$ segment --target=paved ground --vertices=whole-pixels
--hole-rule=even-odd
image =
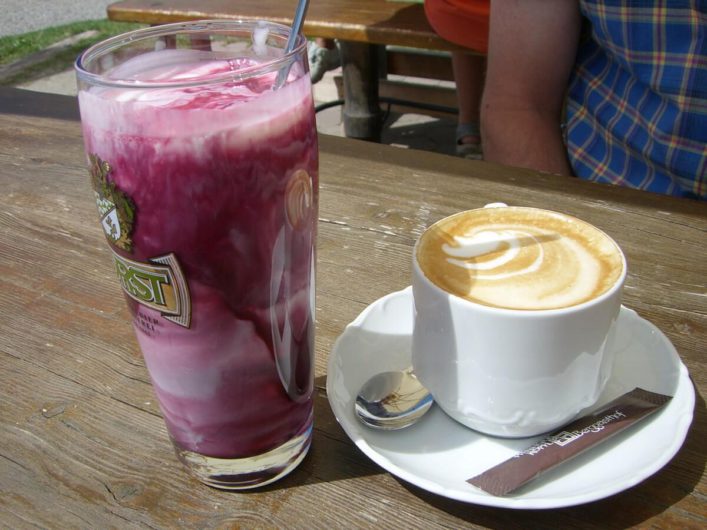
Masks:
[[[76,21],[105,18],[107,5],[115,0],[0,0],[2,11],[0,18],[0,36],[21,34],[26,32]],[[439,119],[419,114],[392,114],[386,119],[382,142],[404,148],[422,149],[450,154],[454,154],[454,137],[455,121],[451,119]],[[76,93],[75,77],[72,69],[19,86],[32,90],[72,95]],[[319,130],[324,133],[343,136],[343,129],[340,107],[335,107],[318,113],[317,120]],[[322,81],[313,87],[316,102],[330,101],[338,98],[334,81],[335,75],[340,75],[340,70],[327,73]]]
[[[106,18],[106,6],[116,0],[2,0],[1,4],[2,12],[0,19],[0,36],[15,35],[77,21]]]
[[[403,148],[420,149],[454,155],[455,120],[449,119],[440,119],[420,114],[411,113],[407,114],[392,114],[386,119],[381,142]],[[75,75],[72,69],[67,71],[24,84],[19,87],[37,91],[75,95],[76,91]],[[340,107],[334,107],[317,113],[317,125],[320,132],[343,137],[343,126]],[[339,99],[333,77],[340,74],[340,70],[326,73],[324,78],[312,88],[317,103]]]

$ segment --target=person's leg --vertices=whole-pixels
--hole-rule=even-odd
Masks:
[[[452,63],[457,91],[459,118],[456,136],[457,140],[456,150],[458,155],[465,156],[469,155],[476,156],[481,152],[479,127],[481,98],[483,90],[486,64],[485,55],[488,49],[489,14],[490,0],[425,0],[424,5],[426,17],[435,31],[443,38],[468,49],[470,53],[460,52],[452,52]]]
[[[455,79],[459,113],[458,117],[457,142],[459,154],[471,154],[475,151],[479,152],[481,138],[479,128],[481,98],[483,91],[486,60],[484,56],[462,52],[452,52],[452,63]]]

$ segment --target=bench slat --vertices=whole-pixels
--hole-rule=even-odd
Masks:
[[[438,36],[426,20],[423,4],[383,0],[318,0],[311,1],[302,31],[308,37],[332,38],[365,43],[401,46],[434,50],[455,50],[460,48]],[[290,25],[297,1],[267,0],[123,0],[110,5],[108,9],[108,17],[112,20],[157,24],[202,19],[232,19],[257,20],[264,19]]]

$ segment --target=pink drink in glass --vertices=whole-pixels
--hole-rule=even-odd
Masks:
[[[82,85],[79,96],[83,131],[101,221],[114,254],[116,269],[133,318],[133,326],[178,457],[205,483],[233,489],[265,484],[287,473],[305,456],[311,439],[314,337],[314,280],[318,187],[317,137],[309,77],[300,57],[290,68],[287,84],[278,89],[272,88],[279,69],[266,68],[273,58],[252,53],[233,56],[195,49],[156,49],[138,54],[100,74],[109,82]]]

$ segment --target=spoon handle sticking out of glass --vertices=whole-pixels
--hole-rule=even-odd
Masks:
[[[296,42],[301,30],[308,7],[309,0],[298,0],[291,30],[284,51],[284,55],[289,54],[294,48]],[[283,86],[289,73],[292,63],[290,62],[279,71],[274,85],[272,90],[277,90]]]
[[[375,428],[385,430],[397,430],[410,426],[419,420],[429,409],[433,403],[433,398],[427,389],[423,386],[412,372],[412,367],[402,371],[390,371],[377,374],[367,381],[361,388],[355,400],[355,413],[359,420],[366,425]]]

